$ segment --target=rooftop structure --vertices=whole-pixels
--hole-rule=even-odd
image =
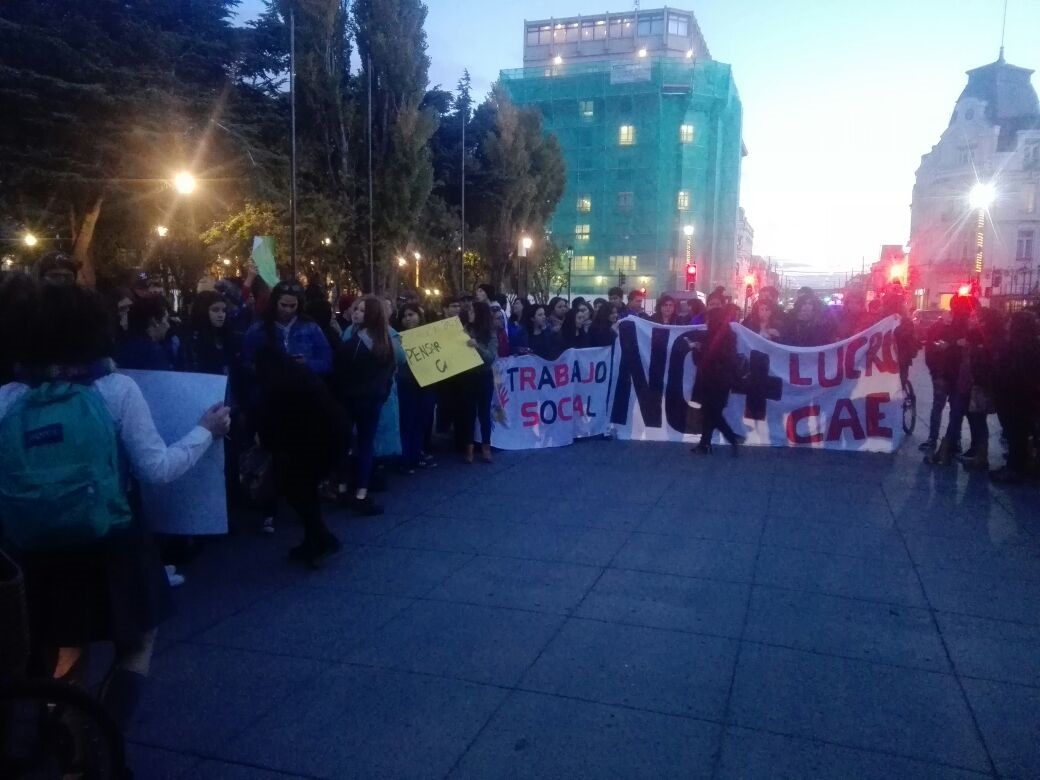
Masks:
[[[690,11],[663,8],[659,9],[528,21],[525,24],[524,67],[573,59],[608,61],[635,55],[653,58],[666,57],[680,59],[710,59],[711,55],[694,15]]]

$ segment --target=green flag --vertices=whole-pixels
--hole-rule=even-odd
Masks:
[[[278,283],[279,279],[276,267],[275,256],[275,240],[273,236],[254,236],[252,252],[252,259],[256,266],[258,275],[272,288]]]

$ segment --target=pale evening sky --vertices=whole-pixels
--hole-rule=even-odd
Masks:
[[[755,230],[754,253],[783,259],[790,270],[796,265],[842,272],[877,259],[880,244],[905,244],[909,234],[909,210],[915,170],[947,125],[955,101],[966,82],[965,71],[996,60],[1000,41],[1003,0],[689,0],[674,7],[694,11],[714,59],[731,64],[744,107],[744,138],[750,154],[744,160],[741,201]],[[633,3],[598,0],[427,0],[431,84],[453,89],[464,67],[469,68],[478,95],[484,95],[501,70],[522,66],[524,20],[630,10]],[[1005,57],[1011,64],[1040,69],[1040,0],[1010,0]],[[241,15],[248,19],[262,6],[261,0],[242,0]],[[646,11],[666,4],[643,1]]]

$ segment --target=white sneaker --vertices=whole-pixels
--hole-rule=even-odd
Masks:
[[[263,519],[263,522],[261,528],[261,532],[265,534],[271,534],[275,533],[274,522],[274,517],[268,517]]]
[[[182,585],[186,582],[186,578],[182,575],[176,572],[176,567],[173,565],[166,565],[164,568],[170,587],[178,587]]]

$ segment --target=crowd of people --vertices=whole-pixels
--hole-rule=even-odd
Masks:
[[[611,345],[624,318],[637,317],[666,325],[706,325],[706,339],[690,342],[699,369],[693,397],[704,410],[705,428],[696,452],[709,454],[716,430],[737,450],[742,440],[723,415],[738,366],[733,321],[773,343],[816,347],[848,338],[892,314],[902,317],[896,341],[904,372],[921,346],[907,315],[903,296],[893,292],[869,303],[861,292],[850,289],[840,307],[828,307],[807,287],[785,311],[774,288],[764,288],[746,313],[719,288],[706,297],[662,295],[649,313],[643,292],[611,289],[606,299],[553,298],[547,303],[508,298],[483,284],[470,295],[446,298],[434,311],[409,292],[399,297],[340,295],[334,306],[323,288],[299,284],[289,273],[271,289],[251,270],[244,278],[201,285],[181,314],[174,314],[158,281],[145,273],[109,298],[75,285],[78,266],[72,258],[57,252],[42,259],[34,276],[10,274],[0,289],[0,534],[25,571],[35,649],[33,673],[78,679],[86,668],[85,647],[102,638],[118,648],[101,696],[121,724],[131,714],[150,662],[157,627],[170,611],[169,586],[183,581],[148,528],[138,483],[174,481],[193,468],[215,439],[224,439],[229,506],[234,510],[252,504],[258,532],[274,532],[279,505],[291,507],[302,525],[302,540],[288,552],[292,560],[316,568],[342,547],[323,517],[323,502],[335,501],[362,517],[382,513],[372,494],[384,490],[390,471],[408,475],[435,467],[434,434],[445,434],[464,463],[491,462],[492,363],[499,357],[530,354],[552,361],[567,349]],[[1020,481],[1028,476],[1037,439],[1040,339],[1035,312],[1018,311],[1009,318],[958,295],[946,320],[936,324],[922,341],[935,395],[925,460],[943,466],[958,456],[970,470],[989,470],[988,415],[996,413],[1009,449],[1007,465],[991,474],[996,481]],[[194,372],[227,376],[227,391],[181,440],[164,443],[138,386],[117,369]],[[437,318],[460,317],[480,366],[430,387],[420,387],[407,365],[400,334]],[[98,446],[66,451],[67,463],[46,462],[58,450],[37,445],[92,441]],[[95,532],[79,539],[55,518],[67,516]],[[84,485],[104,484],[97,501],[84,502]],[[961,453],[961,428],[967,418],[972,444]],[[32,532],[32,523],[52,534],[48,543]],[[950,415],[945,434],[940,431],[945,407]]]

